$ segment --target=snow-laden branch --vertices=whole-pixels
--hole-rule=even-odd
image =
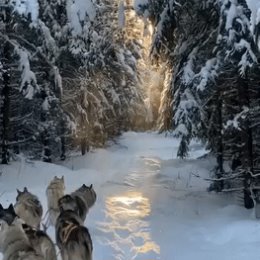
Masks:
[[[233,120],[228,120],[224,125],[224,129],[230,128],[234,128],[241,131],[240,124],[239,122],[242,120],[244,120],[247,116],[249,112],[249,108],[244,106],[242,111],[234,116]]]
[[[35,93],[39,91],[40,89],[38,85],[35,73],[31,70],[30,64],[29,57],[30,54],[24,49],[20,47],[16,47],[15,50],[16,53],[19,57],[19,68],[22,73],[22,78],[20,87],[20,91],[24,94],[25,98],[31,99],[34,97]]]

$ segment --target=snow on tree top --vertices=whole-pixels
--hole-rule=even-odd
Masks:
[[[246,0],[248,6],[251,11],[251,30],[253,33],[256,24],[259,22],[259,16],[260,4],[260,0]]]
[[[134,10],[135,8],[136,12],[139,12],[141,7],[142,6],[147,5],[149,1],[150,0],[135,0],[134,3]]]
[[[76,36],[82,34],[83,27],[82,24],[86,19],[86,15],[88,18],[88,20],[92,21],[95,19],[96,15],[96,10],[94,5],[92,1],[90,0],[68,0],[67,5],[67,13],[69,22],[72,29],[72,32],[74,36]]]
[[[38,0],[12,0],[12,2],[11,2],[14,7],[14,10],[20,14],[20,15],[24,15],[28,17],[30,15],[32,22],[36,22],[38,20],[39,10]]]

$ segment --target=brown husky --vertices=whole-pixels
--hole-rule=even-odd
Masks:
[[[38,198],[27,190],[26,186],[23,191],[16,190],[18,194],[16,198],[16,202],[14,206],[16,214],[22,219],[24,220],[26,224],[30,225],[35,228],[39,228],[43,212],[42,206]]]
[[[20,224],[22,225],[22,228],[26,235],[30,243],[30,244],[33,248],[38,254],[43,256],[45,260],[55,260],[57,259],[56,254],[56,252],[54,244],[48,235],[44,232],[40,230],[37,230],[33,228],[28,225],[23,223],[23,220],[18,217],[14,211],[11,205],[10,205],[8,209],[4,209],[0,203],[0,219],[2,219],[6,221],[6,222],[10,224],[12,223],[16,220],[20,220]]]
[[[49,184],[46,190],[47,201],[48,207],[48,211],[49,215],[48,222],[49,225],[55,226],[56,220],[59,214],[58,200],[63,196],[64,196],[65,185],[64,182],[64,176],[63,176],[60,178],[59,179],[56,175],[51,182]]]
[[[23,224],[22,226],[32,246],[36,251],[37,253],[42,254],[45,260],[57,260],[57,258],[55,246],[51,239],[44,231],[38,230],[27,225],[28,224]]]
[[[0,214],[0,250],[3,254],[3,260],[44,260],[43,256],[37,253],[31,245],[23,229],[22,224],[16,217],[12,220],[8,217],[11,215],[15,215],[14,209],[12,203],[6,211],[8,211],[7,215],[1,211]]]

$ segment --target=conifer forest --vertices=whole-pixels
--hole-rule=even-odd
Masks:
[[[0,0],[0,164],[10,164],[22,155],[33,160],[41,160],[45,162],[53,162],[67,159],[73,151],[79,151],[83,155],[95,148],[106,146],[108,141],[115,141],[120,134],[127,131],[156,131],[179,139],[178,157],[185,159],[189,154],[189,143],[194,139],[203,143],[216,162],[212,167],[209,190],[219,192],[240,191],[243,195],[244,206],[249,209],[254,207],[255,203],[260,201],[260,21],[260,6],[257,0]]]

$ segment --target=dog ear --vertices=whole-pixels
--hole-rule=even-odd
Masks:
[[[19,196],[22,192],[19,190],[19,189],[16,189]]]
[[[89,187],[89,189],[92,189],[93,188],[93,184],[92,183]]]
[[[4,209],[1,203],[0,204],[0,210],[4,210]]]
[[[24,191],[22,192],[28,192],[28,191],[27,187],[24,187]]]
[[[16,215],[14,208],[12,203],[11,203],[8,208],[8,211],[13,214]]]
[[[3,220],[1,220],[0,223],[0,231],[3,231],[4,230],[4,226],[5,224]]]

